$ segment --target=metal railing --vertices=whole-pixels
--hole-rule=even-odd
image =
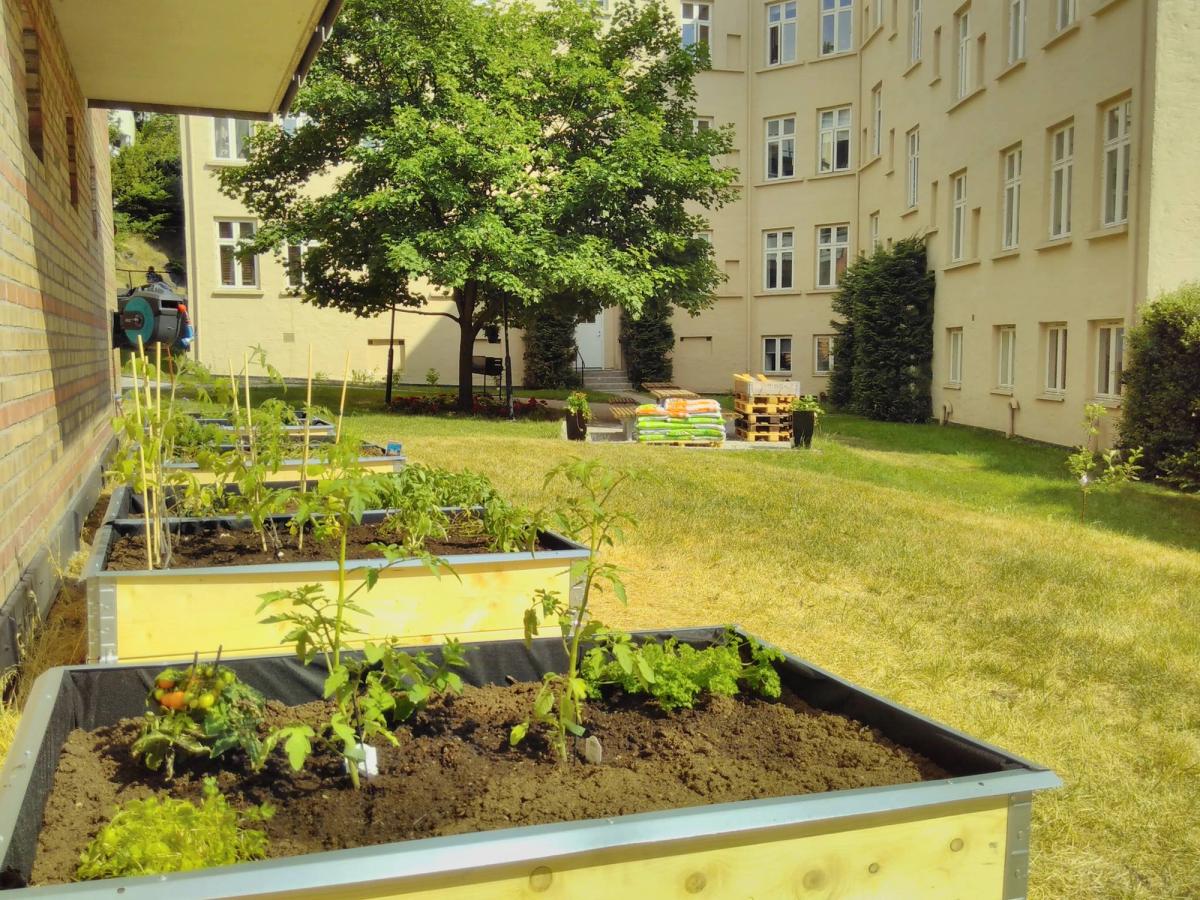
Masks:
[[[581,390],[585,388],[585,361],[580,350],[576,346],[575,351],[575,372],[578,379],[578,385]]]

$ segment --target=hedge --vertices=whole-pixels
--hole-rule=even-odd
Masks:
[[[671,382],[673,375],[673,363],[671,357],[675,336],[671,322],[672,308],[668,300],[655,298],[644,305],[640,317],[635,319],[628,312],[622,311],[619,337],[630,382],[638,387],[646,383]]]

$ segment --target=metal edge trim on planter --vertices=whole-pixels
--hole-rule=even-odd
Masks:
[[[404,453],[388,454],[385,448],[372,444],[366,444],[384,452],[380,455],[368,456],[360,456],[356,462],[364,465],[374,463],[387,462],[404,464],[407,460]],[[169,461],[162,464],[165,470],[185,471],[200,470],[199,463],[188,461]],[[282,460],[279,464],[279,468],[303,466],[303,460],[299,458]],[[309,466],[321,466],[320,460],[309,460]]]
[[[168,888],[175,899],[339,888],[345,890],[359,884],[480,871],[609,850],[664,844],[668,853],[672,842],[847,820],[860,817],[940,807],[956,808],[1004,796],[1010,797],[1010,809],[1028,804],[1032,792],[1061,786],[1062,780],[1048,769],[937,722],[784,652],[784,662],[806,676],[831,681],[944,735],[1000,758],[1009,768],[996,772],[906,784],[679,808],[599,819],[564,822],[413,840],[254,862],[206,870],[23,889],[22,896],[121,897],[125,900],[157,899]],[[71,671],[156,668],[139,663],[111,666],[56,667],[43,674],[35,684],[26,716],[22,718],[8,761],[0,774],[0,799],[18,786],[22,798],[32,777],[32,766],[18,761],[36,758],[65,675]],[[1015,824],[1010,817],[1003,878],[1005,898],[1023,897],[1027,878],[1028,818],[1023,815]],[[12,833],[20,803],[0,803],[0,846]],[[679,629],[669,632],[684,640],[711,638],[721,627]],[[538,638],[534,643],[551,646],[557,638]],[[641,631],[635,636],[668,634],[662,631]]]

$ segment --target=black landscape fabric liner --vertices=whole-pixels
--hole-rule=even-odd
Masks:
[[[66,670],[25,790],[16,826],[0,857],[0,888],[26,887],[32,867],[45,804],[49,795],[62,746],[73,728],[90,730],[142,715],[152,681],[165,664],[142,666],[78,666]],[[877,729],[888,738],[930,758],[954,776],[978,775],[1012,769],[1030,769],[1030,763],[976,742],[852,686],[791,656],[778,665],[784,684],[812,706],[847,716]],[[558,638],[539,638],[528,649],[521,640],[465,644],[469,668],[461,671],[464,681],[473,685],[504,684],[509,676],[519,681],[538,682],[546,671],[561,671],[567,662]],[[222,660],[244,681],[270,698],[293,707],[322,698],[325,669],[320,658],[307,668],[292,657],[265,657]],[[635,633],[639,637],[652,636],[660,640],[670,637],[701,648],[723,638],[724,626]],[[439,645],[404,648],[441,658]],[[42,695],[35,689],[25,713],[29,719]]]

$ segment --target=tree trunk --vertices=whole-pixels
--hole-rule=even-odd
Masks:
[[[459,339],[458,379],[458,410],[469,414],[473,409],[472,384],[473,380],[472,361],[475,340],[478,329],[474,317],[478,288],[476,282],[468,282],[463,287],[454,289],[454,299],[458,310],[460,334]]]

